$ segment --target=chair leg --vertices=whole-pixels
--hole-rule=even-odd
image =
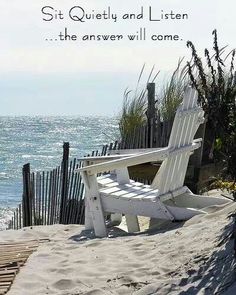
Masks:
[[[133,233],[131,232],[136,232],[140,231],[140,229],[137,216],[131,215],[125,215],[128,231],[128,232]]]
[[[103,209],[99,192],[98,184],[97,183],[97,179],[95,175],[89,175],[85,172],[82,172],[82,174],[83,180],[87,189],[86,197],[87,197],[88,206],[90,213],[89,215],[92,217],[93,226],[95,233],[96,237],[105,237],[107,236],[107,232],[104,215]]]
[[[111,224],[115,226],[119,225],[122,221],[122,214],[117,213],[113,213],[112,215],[111,213],[111,219],[110,217],[111,221]]]
[[[85,196],[85,230],[90,230],[94,229],[93,224],[91,213],[89,207],[88,201],[87,200],[87,196]]]
[[[93,226],[95,233],[96,237],[105,237],[107,236],[107,232],[104,215],[101,203],[100,197],[98,196],[96,197],[88,198],[89,202],[90,213],[92,218]]]

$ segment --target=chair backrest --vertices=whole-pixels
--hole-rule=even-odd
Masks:
[[[190,87],[188,87],[185,92],[184,96],[183,101],[177,110],[172,128],[168,146],[169,149],[173,151],[182,147],[190,145],[193,141],[196,132],[199,126],[204,120],[204,113],[201,107],[198,106],[197,102],[198,98],[196,90]],[[153,181],[152,186],[154,188],[159,188],[159,194],[162,195],[168,192],[171,192],[182,187],[183,185],[191,151],[184,151],[177,154],[171,155],[163,161],[159,170]]]

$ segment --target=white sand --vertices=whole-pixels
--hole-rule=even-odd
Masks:
[[[232,218],[228,218],[229,214],[236,210],[236,204],[229,205],[211,208],[208,215],[197,216],[184,223],[172,224],[172,229],[165,231],[124,236],[119,236],[122,232],[121,230],[111,231],[112,238],[94,239],[91,234],[82,232],[83,227],[72,225],[64,226],[60,225],[29,228],[23,230],[0,232],[0,241],[10,241],[22,239],[50,238],[50,242],[41,245],[35,253],[31,255],[26,264],[17,276],[8,295],[21,295],[62,294],[66,295],[87,294],[97,295],[102,294],[191,294],[221,294],[234,280],[233,240],[229,238],[232,231]],[[225,294],[232,295],[236,293],[233,285]]]

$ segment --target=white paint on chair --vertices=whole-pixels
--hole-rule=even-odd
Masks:
[[[96,182],[96,177],[95,175],[91,176],[88,176],[86,172],[82,172],[82,176],[85,183],[86,189],[88,190],[87,199],[86,197],[89,206],[90,216],[92,218],[93,226],[95,233],[96,237],[104,237],[107,235],[107,231],[105,221],[104,213],[102,205],[97,181]]]
[[[183,186],[190,155],[196,149],[200,147],[200,140],[194,140],[194,136],[199,126],[204,121],[204,113],[201,108],[197,105],[197,94],[195,90],[188,88],[185,93],[183,101],[176,113],[172,129],[168,146],[161,149],[150,149],[134,154],[132,149],[132,155],[123,157],[116,155],[110,157],[113,160],[107,161],[109,157],[104,157],[101,164],[101,159],[97,159],[99,163],[78,169],[81,173],[87,190],[86,197],[88,204],[86,212],[90,217],[86,219],[87,227],[91,226],[91,219],[96,236],[103,237],[107,235],[106,227],[104,217],[105,212],[112,213],[125,214],[129,231],[138,231],[139,227],[138,223],[137,216],[144,216],[155,218],[170,220],[186,220],[196,215],[205,213],[202,208],[214,204],[226,204],[228,200],[217,198],[198,196],[192,194],[186,186]],[[153,181],[151,186],[138,183],[129,180],[128,167],[148,162],[154,162],[156,161],[163,161],[159,170]],[[110,176],[96,177],[97,173],[102,173],[107,171],[116,171]]]

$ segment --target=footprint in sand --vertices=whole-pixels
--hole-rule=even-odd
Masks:
[[[75,282],[72,280],[66,279],[62,279],[60,280],[59,280],[53,284],[53,287],[59,290],[67,290],[75,288],[76,286]]]
[[[67,275],[74,272],[74,269],[72,268],[66,268],[60,269],[59,267],[56,272],[59,274],[63,274]]]
[[[96,290],[87,291],[89,292],[84,292],[83,295],[104,295],[104,290],[94,289]]]
[[[102,243],[97,241],[96,242],[92,242],[85,245],[86,248],[91,247],[96,247],[100,245]]]

